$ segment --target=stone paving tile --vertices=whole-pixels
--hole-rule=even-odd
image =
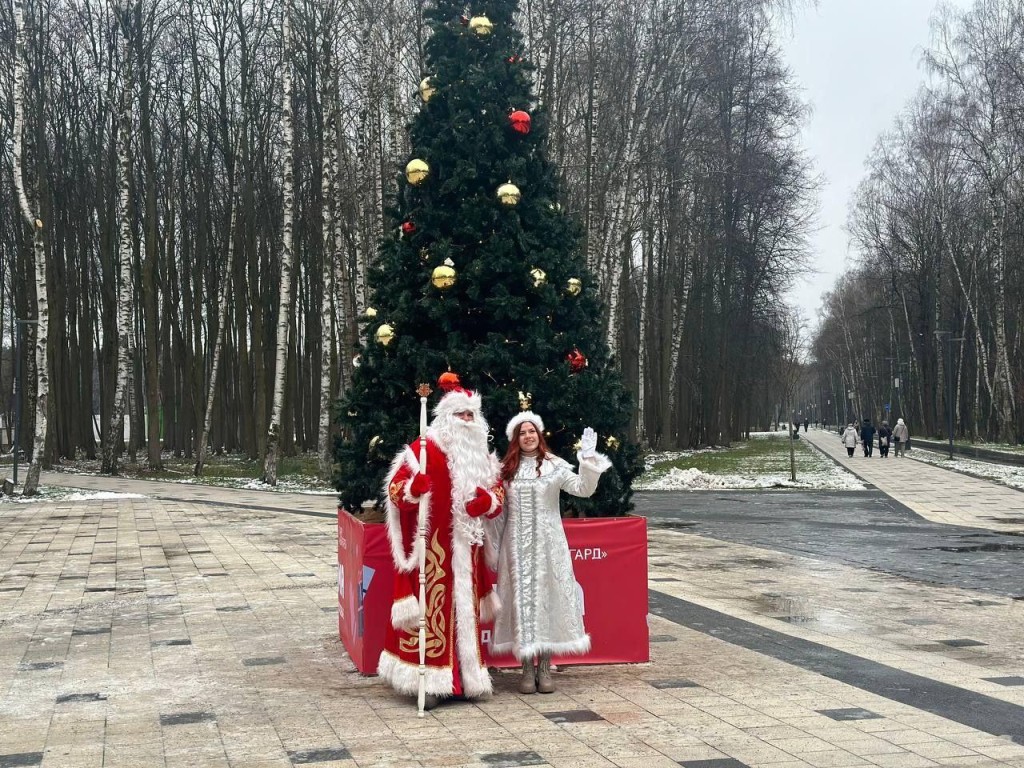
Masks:
[[[985,506],[998,508],[1003,518],[1024,518],[1024,494],[1012,488],[940,468],[922,461],[916,461],[910,456],[896,460],[895,456],[880,460],[876,451],[874,457],[865,458],[856,451],[854,457],[848,457],[836,433],[813,429],[801,436],[823,451],[839,464],[907,506],[922,517],[936,522],[968,526],[1000,531],[1022,531],[1022,524],[998,522],[985,510]],[[955,503],[955,499],[964,499],[966,503]]]
[[[205,500],[171,499],[165,484],[156,498],[20,506],[0,516],[0,586],[15,578],[27,588],[0,594],[0,755],[42,753],[44,765],[104,764],[117,766],[292,765],[289,754],[328,754],[317,750],[347,750],[348,758],[309,765],[485,765],[484,755],[533,753],[548,766],[660,766],[688,760],[735,760],[747,765],[910,766],[1024,760],[1023,747],[736,646],[721,639],[652,615],[650,633],[674,638],[651,646],[651,665],[569,667],[558,674],[559,692],[548,697],[515,694],[516,673],[496,673],[493,700],[442,706],[420,721],[409,701],[356,672],[337,641],[333,520],[278,512],[265,497],[248,509],[231,503],[232,492],[207,488]],[[984,679],[1019,675],[1024,669],[1020,604],[976,605],[979,596],[679,533],[652,532],[651,549],[674,554],[655,588],[763,626],[1011,702],[1024,703],[1023,690]],[[914,646],[967,637],[986,646],[926,653]],[[777,621],[780,608],[830,620],[796,624]],[[873,720],[833,720],[820,710],[868,711]],[[558,712],[591,712],[599,719],[588,722],[551,722]],[[24,562],[28,546],[42,543],[35,563]],[[758,578],[770,564],[773,580]],[[936,625],[905,623],[916,618]]]

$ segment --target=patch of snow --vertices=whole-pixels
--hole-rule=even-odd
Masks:
[[[952,460],[940,454],[922,449],[916,449],[906,453],[907,457],[926,463],[995,481],[1011,487],[1024,490],[1024,466],[1014,466],[963,458],[956,458]]]
[[[94,500],[117,499],[146,498],[144,495],[132,493],[89,491],[84,491],[56,486],[40,486],[39,494],[30,497],[18,496],[11,497],[5,496],[0,496],[0,503],[16,503],[27,504],[44,502],[48,503],[72,501],[85,501]]]
[[[71,493],[61,499],[67,501],[77,501],[103,499],[121,499],[148,498],[144,495],[135,493],[103,492],[79,492]]]
[[[865,485],[848,472],[831,469],[820,469],[812,471],[799,471],[797,482],[792,482],[787,475],[716,475],[706,473],[692,467],[687,469],[672,468],[666,473],[646,481],[642,479],[633,485],[635,490],[733,490],[783,488],[814,490],[865,490]]]

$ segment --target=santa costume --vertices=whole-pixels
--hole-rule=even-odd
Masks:
[[[449,374],[441,380],[448,390],[434,410],[434,418],[427,431],[425,479],[419,462],[419,440],[412,443],[396,456],[385,481],[387,531],[396,571],[391,619],[378,665],[378,674],[401,693],[416,695],[419,684],[419,592],[417,515],[420,496],[428,497],[428,509],[424,529],[426,548],[426,694],[442,698],[454,695],[477,697],[491,693],[491,680],[481,656],[479,621],[491,621],[498,605],[483,555],[488,519],[501,514],[503,497],[497,460],[487,447],[488,426],[482,415],[480,394],[460,388],[457,378]],[[469,410],[474,417],[468,422],[456,415]]]

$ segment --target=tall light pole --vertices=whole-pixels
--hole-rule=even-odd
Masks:
[[[898,380],[894,380],[893,368],[894,362],[898,359],[895,357],[888,357],[884,358],[889,362],[889,390],[887,402],[887,416],[890,421],[892,421],[893,398],[893,391],[894,385],[898,391],[899,385]]]
[[[949,441],[949,457],[952,461],[954,455],[953,422],[953,361],[953,341],[963,341],[962,337],[953,338],[952,331],[939,331],[935,331],[935,335],[939,337],[945,337],[947,349],[946,368],[946,388],[947,410],[947,421]]]
[[[15,329],[14,350],[14,379],[13,383],[15,404],[15,415],[13,445],[13,466],[12,479],[16,487],[18,483],[18,463],[20,448],[21,398],[20,376],[21,372],[21,341],[22,327],[26,325],[38,324],[38,320],[19,319],[15,317],[14,322]]]

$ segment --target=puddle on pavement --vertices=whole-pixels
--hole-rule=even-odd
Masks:
[[[945,546],[917,548],[917,551],[939,551],[959,553],[990,552],[1017,551],[1024,551],[1024,543],[987,543],[985,544],[969,544],[958,546],[949,545]]]
[[[690,529],[696,527],[696,522],[690,521],[675,520],[669,519],[653,519],[649,518],[648,523],[653,527],[661,529],[678,530]]]
[[[841,629],[854,629],[855,625],[847,614],[835,609],[823,609],[804,597],[782,593],[763,593],[743,599],[753,604],[757,612],[788,623],[797,625],[812,624],[822,628]]]
[[[799,616],[813,613],[812,605],[805,597],[780,593],[767,592],[743,598],[755,604],[758,611],[764,613]]]

